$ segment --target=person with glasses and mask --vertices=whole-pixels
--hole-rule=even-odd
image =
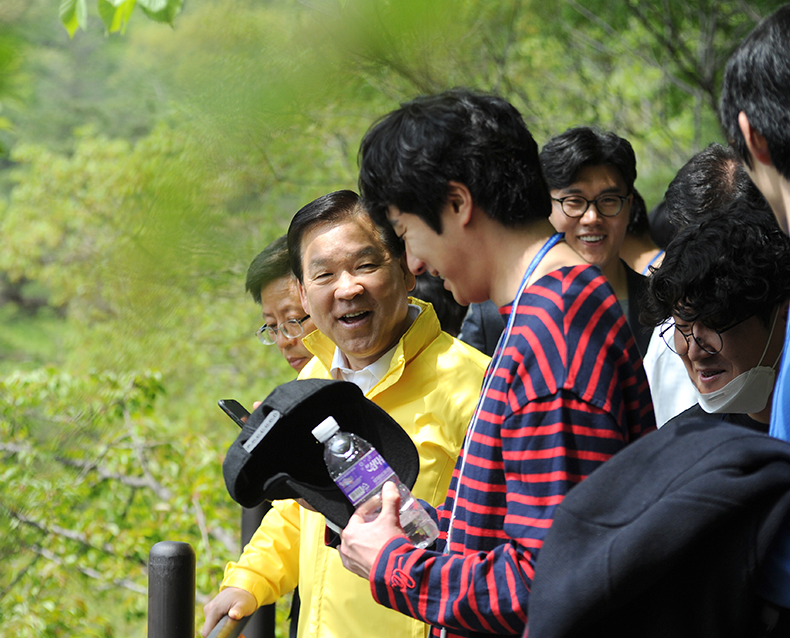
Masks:
[[[635,154],[629,142],[611,132],[602,132],[589,127],[575,127],[550,139],[541,150],[540,159],[546,181],[549,187],[552,201],[552,211],[549,219],[556,230],[565,234],[565,242],[588,263],[599,267],[611,285],[635,338],[639,352],[644,358],[651,335],[639,322],[639,300],[645,288],[645,277],[632,270],[620,257],[634,202],[634,183],[637,175]]]
[[[289,261],[286,235],[273,242],[257,255],[250,265],[247,273],[245,286],[255,302],[261,307],[264,324],[256,331],[256,335],[263,345],[276,345],[287,362],[298,374],[313,356],[302,343],[302,337],[316,329],[315,325],[309,315],[303,309],[297,285],[297,281],[292,272]]]
[[[772,415],[771,397],[779,388],[776,373],[782,360],[790,292],[790,239],[781,231],[764,198],[762,204],[741,195],[714,213],[692,218],[669,243],[662,265],[649,277],[642,317],[658,327],[672,357],[681,360],[696,390],[698,403],[667,422],[658,432],[627,447],[574,489],[559,505],[537,562],[531,595],[529,638],[605,635],[610,638],[716,637],[721,638],[775,638],[790,636],[790,610],[769,595],[764,577],[772,571],[772,553],[790,509],[790,445],[767,435]]]
[[[648,280],[648,293],[644,300],[642,320],[656,326],[664,324],[661,334],[666,344],[682,361],[695,388],[698,403],[667,422],[699,417],[720,420],[767,432],[771,413],[771,398],[782,355],[790,296],[790,239],[782,233],[767,204],[737,198],[722,215],[705,217],[700,223],[683,227],[669,245],[662,265]]]

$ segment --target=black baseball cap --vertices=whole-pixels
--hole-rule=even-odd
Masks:
[[[390,415],[366,397],[354,383],[316,378],[288,382],[276,388],[250,416],[237,438],[230,447],[223,463],[223,473],[227,489],[233,499],[244,507],[254,507],[265,500],[302,498],[335,525],[345,527],[354,509],[330,477],[323,459],[324,446],[315,439],[311,431],[328,416],[334,417],[342,431],[352,432],[366,440],[377,449],[405,485],[412,488],[419,472],[419,455],[410,437]]]

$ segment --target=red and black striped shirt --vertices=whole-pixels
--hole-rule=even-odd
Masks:
[[[526,624],[529,594],[535,561],[555,508],[570,489],[632,440],[655,428],[650,392],[635,341],[610,285],[595,266],[576,266],[553,271],[526,289],[518,301],[514,323],[497,366],[486,371],[487,388],[476,421],[469,429],[444,505],[438,510],[441,534],[436,551],[415,549],[403,536],[392,540],[379,555],[371,573],[372,592],[379,603],[448,631],[447,636],[472,636],[478,634],[521,634]],[[454,507],[454,518],[447,549],[447,532]]]

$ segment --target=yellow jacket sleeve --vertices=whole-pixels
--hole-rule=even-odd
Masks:
[[[301,532],[300,517],[300,507],[293,499],[274,501],[271,508],[265,515],[259,527],[243,551],[238,562],[228,562],[221,588],[237,587],[252,593],[258,602],[259,606],[273,603],[281,596],[293,590],[298,583],[299,565],[299,549]]]

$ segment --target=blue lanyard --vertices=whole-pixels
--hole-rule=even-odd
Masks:
[[[660,250],[649,262],[643,270],[642,275],[647,276],[651,275],[649,270],[652,265],[659,257],[663,256],[665,252],[664,250]]]
[[[509,314],[508,322],[505,329],[501,335],[495,351],[496,365],[498,365],[501,357],[500,348],[503,348],[512,330],[516,315],[516,307],[525,289],[530,278],[539,264],[548,252],[560,241],[564,239],[564,233],[554,233],[545,243],[531,261],[523,277]],[[481,394],[481,404],[483,396]]]

